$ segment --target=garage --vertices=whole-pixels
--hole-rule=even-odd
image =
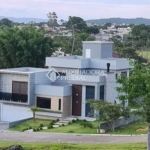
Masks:
[[[1,103],[0,106],[0,113],[1,111],[0,116],[0,121],[5,121],[12,122],[21,120],[31,118],[33,116],[31,110],[30,112],[30,108],[23,106],[17,105],[5,104]]]

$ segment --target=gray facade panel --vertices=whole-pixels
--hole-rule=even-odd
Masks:
[[[113,45],[111,44],[102,44],[101,47],[101,58],[112,58],[113,49]]]
[[[44,85],[35,85],[35,94],[38,95],[53,96],[70,96],[72,94],[71,91],[71,86],[66,87],[58,86]]]
[[[34,96],[35,92],[35,74],[34,73],[29,75],[28,89],[28,94],[29,92],[28,97],[29,101],[29,105],[34,105],[35,104],[35,100]]]

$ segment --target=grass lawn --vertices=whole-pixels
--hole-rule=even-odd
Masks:
[[[64,126],[57,128],[50,129],[44,130],[41,131],[46,132],[54,132],[69,133],[74,133],[89,134],[96,134],[97,132],[98,125],[100,124],[100,121],[90,122],[93,124],[93,128],[89,128],[87,127],[85,128],[80,125],[83,121],[78,121],[74,123],[73,123],[70,125]]]
[[[21,131],[21,133],[23,129],[26,128],[32,127],[33,128],[38,128],[40,124],[44,124],[42,125],[47,126],[50,124],[51,120],[47,120],[37,119],[36,120],[34,123],[33,119],[32,119],[25,121],[11,128],[10,129],[10,130],[15,131]]]
[[[95,134],[97,133],[97,129],[100,122],[101,121],[90,122],[93,124],[93,128],[85,128],[80,125],[83,121],[79,121],[81,120],[77,121],[69,125],[56,128],[49,129],[45,130],[41,130],[41,132],[53,132],[68,133],[76,133],[91,134]],[[30,120],[28,120],[17,125],[11,128],[10,129],[10,130],[15,131],[20,131],[22,132],[24,128],[29,128],[31,126],[32,128],[36,128],[39,127],[40,124],[42,124],[46,126],[48,126],[49,125],[51,121],[49,120],[44,120],[36,119],[36,120],[35,124],[32,119]]]
[[[141,122],[143,121],[137,121],[139,122],[135,122],[126,126],[122,128],[117,129],[116,128],[114,132],[108,132],[106,133],[117,134],[147,134],[147,129],[146,131],[147,125],[148,124]],[[139,129],[140,129],[140,131],[136,131]]]
[[[92,150],[90,149],[99,150],[145,150],[146,148],[146,143],[142,143],[126,144],[94,144],[96,145],[92,144],[85,144],[87,145],[83,144],[60,144],[56,143],[58,144],[42,143],[17,143],[20,144],[24,149],[25,150]],[[0,150],[2,150],[4,148],[14,144],[18,144],[16,143],[4,142],[0,142]]]

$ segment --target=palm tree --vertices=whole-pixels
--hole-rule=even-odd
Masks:
[[[38,107],[36,107],[34,106],[29,109],[32,111],[33,115],[34,123],[35,121],[35,116],[36,112],[40,111]]]

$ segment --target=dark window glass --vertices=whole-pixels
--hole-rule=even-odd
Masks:
[[[103,85],[101,86],[100,87],[100,100],[104,100],[104,85]]]
[[[12,96],[11,100],[15,102],[19,102],[26,103],[28,99],[28,83],[26,82],[13,81],[12,84]],[[8,98],[9,97],[11,96],[9,95],[7,95],[7,100]]]
[[[51,99],[49,98],[37,97],[37,107],[41,108],[50,109],[51,109]]]
[[[123,72],[121,72],[121,76],[123,77],[127,77],[127,71]]]
[[[58,110],[61,110],[61,99],[59,99],[59,103]]]
[[[95,87],[93,86],[86,86],[86,100],[93,99],[95,99]],[[91,108],[89,103],[86,103],[86,104],[85,108],[86,106],[85,112],[85,116],[88,117],[93,117],[94,113],[94,110]]]
[[[118,75],[116,72],[116,78],[117,80]]]

